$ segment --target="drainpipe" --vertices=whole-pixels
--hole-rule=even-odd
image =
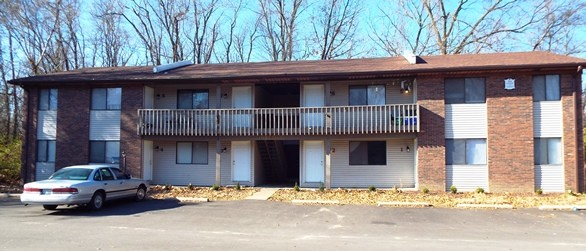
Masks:
[[[580,135],[583,135],[583,127],[582,122],[584,114],[583,114],[581,102],[582,95],[577,95],[581,93],[581,85],[578,85],[578,77],[582,78],[581,77],[582,70],[582,66],[578,66],[576,75],[574,75],[572,83],[573,84],[574,108],[574,117],[576,120],[575,125],[576,125],[575,136],[575,145],[578,146],[582,145],[583,149],[583,141],[580,141]],[[577,192],[583,192],[585,188],[584,179],[584,170],[579,170],[580,164],[578,164],[582,161],[584,156],[579,156],[580,149],[576,146],[574,150],[575,162],[576,177],[577,185],[576,183]],[[576,119],[579,113],[581,120]],[[579,172],[582,171],[582,174]]]
[[[25,92],[25,96],[27,101],[26,118],[26,129],[21,140],[22,146],[21,148],[24,153],[23,156],[21,152],[21,185],[24,185],[27,181],[29,170],[29,151],[28,142],[31,124],[30,115],[30,103],[31,103],[29,95],[29,90],[20,86]]]

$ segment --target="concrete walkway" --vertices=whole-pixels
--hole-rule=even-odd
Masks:
[[[267,200],[280,188],[260,188],[260,191],[257,192],[250,196],[244,199],[251,200]]]

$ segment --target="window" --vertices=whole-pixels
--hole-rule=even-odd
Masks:
[[[535,165],[562,165],[562,151],[561,138],[534,138],[534,151]]]
[[[39,99],[39,110],[45,111],[48,110],[57,110],[57,89],[42,89],[40,90]]]
[[[119,156],[120,152],[120,148],[119,141],[90,141],[90,163],[111,163],[115,164],[120,163],[120,158]]]
[[[121,92],[122,92],[121,88],[93,88],[92,91],[92,110],[121,110]]]
[[[176,164],[197,164],[208,165],[208,142],[177,142],[177,149]]]
[[[487,157],[486,139],[446,139],[446,165],[483,165],[487,163]]]
[[[544,75],[540,76],[533,76],[533,101],[556,101],[560,100],[560,80],[559,75]]]
[[[446,79],[445,84],[445,104],[468,103],[485,103],[485,78],[455,78],[453,79]]]
[[[128,179],[127,177],[120,169],[116,168],[111,168],[111,170],[114,174],[116,177],[116,179],[121,180]]]
[[[101,179],[104,180],[114,180],[114,176],[111,171],[107,168],[102,168],[100,169]]]
[[[350,151],[349,156],[349,165],[386,165],[387,159],[386,141],[350,141],[349,144]]]
[[[385,100],[386,94],[384,85],[372,85],[368,86],[365,85],[361,86],[349,86],[349,105],[385,105]]]
[[[56,145],[56,141],[54,140],[38,140],[37,143],[37,162],[55,162]]]
[[[177,96],[177,109],[209,109],[209,95],[208,90],[179,90]]]

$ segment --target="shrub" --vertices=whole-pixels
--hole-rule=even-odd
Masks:
[[[372,192],[376,191],[376,187],[374,185],[370,185],[372,186],[369,186],[368,190]]]
[[[0,184],[7,185],[18,185],[20,181],[21,149],[21,140],[9,140],[5,138],[0,137]]]
[[[235,186],[236,190],[240,191],[241,190],[241,186],[239,182],[237,182],[236,187]]]
[[[215,183],[212,187],[212,190],[217,191],[220,189],[220,186],[216,184]]]
[[[165,190],[169,191],[173,189],[173,186],[171,185],[165,185],[164,187],[164,191]]]
[[[422,193],[427,194],[429,193],[429,189],[427,187],[423,187],[422,189]]]
[[[483,188],[479,187],[477,188],[476,188],[475,192],[478,193],[484,194],[485,192]]]
[[[542,188],[537,188],[535,191],[536,194],[538,195],[542,195],[543,193],[543,192]]]
[[[294,191],[299,192],[300,190],[300,188],[297,182],[295,182],[294,189]]]
[[[324,192],[325,190],[325,188],[323,182],[320,182],[319,190],[320,192]]]
[[[452,185],[450,188],[450,192],[454,194],[458,193],[457,192],[457,189],[455,185]]]
[[[187,187],[188,190],[193,190],[194,188],[194,187],[190,182],[189,185]]]

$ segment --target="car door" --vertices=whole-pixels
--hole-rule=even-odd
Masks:
[[[115,168],[110,168],[111,170],[114,174],[116,178],[116,183],[119,187],[120,191],[120,196],[130,197],[135,195],[137,188],[133,181],[127,178],[129,177],[120,170],[121,169]]]
[[[112,171],[108,168],[100,168],[99,171],[101,175],[102,182],[104,186],[103,186],[106,193],[106,199],[113,199],[122,197],[124,195],[121,191],[122,186],[117,182],[115,176]]]

